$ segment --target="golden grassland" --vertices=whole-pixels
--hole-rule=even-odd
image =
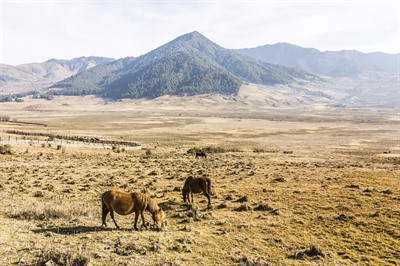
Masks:
[[[0,263],[6,265],[400,265],[400,149],[398,124],[391,110],[347,110],[304,111],[283,109],[277,110],[260,110],[245,113],[225,105],[214,111],[206,107],[192,109],[178,108],[174,110],[147,103],[145,108],[122,102],[106,104],[90,101],[91,109],[79,110],[79,100],[62,98],[46,104],[26,101],[22,106],[15,103],[1,105],[4,113],[17,120],[47,123],[48,127],[11,123],[0,123],[0,145],[11,145],[12,154],[0,155],[0,189],[1,193],[0,236]],[[101,193],[111,188],[148,193],[163,209],[167,216],[166,223],[160,228],[133,230],[133,215],[115,217],[122,230],[116,230],[109,216],[107,228],[101,227]],[[21,141],[22,136],[6,134],[7,129],[100,137],[106,139],[138,141],[143,149],[105,149],[92,144],[75,145],[65,142],[50,142],[41,136]],[[191,175],[211,177],[213,190],[212,210],[207,210],[207,201],[203,195],[195,195],[193,205],[183,204],[181,191],[185,178]],[[208,154],[207,159],[196,158],[186,151],[194,147],[201,148],[210,147],[224,152]],[[151,220],[150,215],[146,213],[147,222]]]

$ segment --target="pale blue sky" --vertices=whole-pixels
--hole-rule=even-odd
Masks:
[[[283,0],[233,1],[178,0],[174,1],[99,1],[90,0],[70,1],[1,0],[1,30],[0,63],[15,65],[34,62],[42,62],[52,58],[65,59],[91,55],[118,58],[141,55],[150,51],[180,35],[197,30],[211,40],[226,48],[247,48],[282,42],[286,42],[305,47],[312,47],[321,50],[358,50],[364,52],[379,51],[398,54],[400,45],[400,6],[399,1],[350,1],[287,1]]]

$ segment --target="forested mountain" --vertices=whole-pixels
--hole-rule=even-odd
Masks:
[[[233,94],[237,93],[241,84],[247,82],[262,84],[277,84],[290,83],[297,79],[319,79],[318,77],[300,70],[261,62],[227,49],[223,48],[209,40],[198,32],[193,32],[181,36],[166,44],[148,53],[137,58],[125,58],[101,65],[80,73],[57,83],[52,87],[55,94],[68,94],[81,95],[94,93],[113,98],[153,98],[164,95],[190,95],[210,93]]]
[[[268,63],[282,65],[299,69],[320,75],[325,75],[333,77],[356,77],[366,72],[374,72],[397,73],[399,68],[398,63],[400,54],[387,54],[379,52],[371,53],[363,53],[351,50],[335,51],[328,51],[322,52],[313,48],[306,48],[286,43],[280,43],[272,45],[266,45],[253,48],[240,49],[236,50],[237,52]]]

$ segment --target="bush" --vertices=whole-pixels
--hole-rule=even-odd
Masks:
[[[146,156],[151,156],[152,153],[150,149],[146,149],[146,153],[145,151]]]
[[[46,221],[54,219],[59,219],[61,218],[70,219],[76,216],[88,216],[89,214],[87,207],[83,206],[73,207],[75,206],[65,206],[61,204],[55,203],[57,204],[50,204],[36,203],[38,204],[30,203],[32,204],[27,204],[21,208],[13,210],[8,216],[15,219],[31,220]],[[37,192],[36,191],[35,195],[36,197],[43,193]]]
[[[42,251],[36,264],[36,265],[40,266],[53,265],[78,266],[85,266],[89,265],[90,260],[87,254],[86,247],[82,248],[78,248],[78,251],[67,251],[60,252],[62,251],[57,250],[53,247],[49,248]]]
[[[266,151],[262,148],[261,148],[255,147],[257,148],[253,148],[253,152],[258,153],[263,153]]]
[[[5,145],[0,145],[0,154],[6,155],[7,154],[11,154],[9,155],[13,154],[12,150],[11,149],[11,145],[7,144]]]
[[[235,152],[241,152],[243,151],[236,147],[231,147],[227,148],[219,146],[217,147],[213,147],[210,146],[206,147],[201,149],[201,148],[194,147],[188,150],[187,153],[188,154],[194,154],[198,151],[203,151],[207,153],[218,153]]]

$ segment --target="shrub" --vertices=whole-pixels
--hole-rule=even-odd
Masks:
[[[150,156],[152,153],[150,149],[146,149],[146,153],[145,151],[146,156]]]
[[[69,219],[76,216],[88,216],[89,214],[88,210],[85,206],[75,207],[65,206],[61,204],[35,204],[31,203],[33,204],[28,204],[23,207],[19,209],[16,209],[9,213],[9,217],[17,219],[32,220],[47,221],[47,220],[63,218]],[[38,195],[42,193],[36,193],[35,196],[40,196]]]
[[[11,145],[7,144],[5,145],[0,145],[0,154],[6,155],[7,154],[11,154],[9,155],[13,154],[12,150],[11,149]]]
[[[261,148],[255,147],[257,148],[253,148],[253,152],[258,153],[263,153],[266,151],[262,148]]]
[[[90,260],[87,254],[86,247],[81,248],[80,246],[77,251],[65,251],[61,252],[53,247],[44,249],[40,255],[36,265],[40,266],[53,265],[78,266],[85,266],[89,265]]]
[[[188,150],[187,153],[188,154],[194,154],[198,151],[203,151],[207,153],[218,153],[235,152],[239,152],[243,151],[236,147],[231,147],[227,148],[219,146],[215,147],[210,146],[206,147],[201,149],[201,148],[194,147]]]

